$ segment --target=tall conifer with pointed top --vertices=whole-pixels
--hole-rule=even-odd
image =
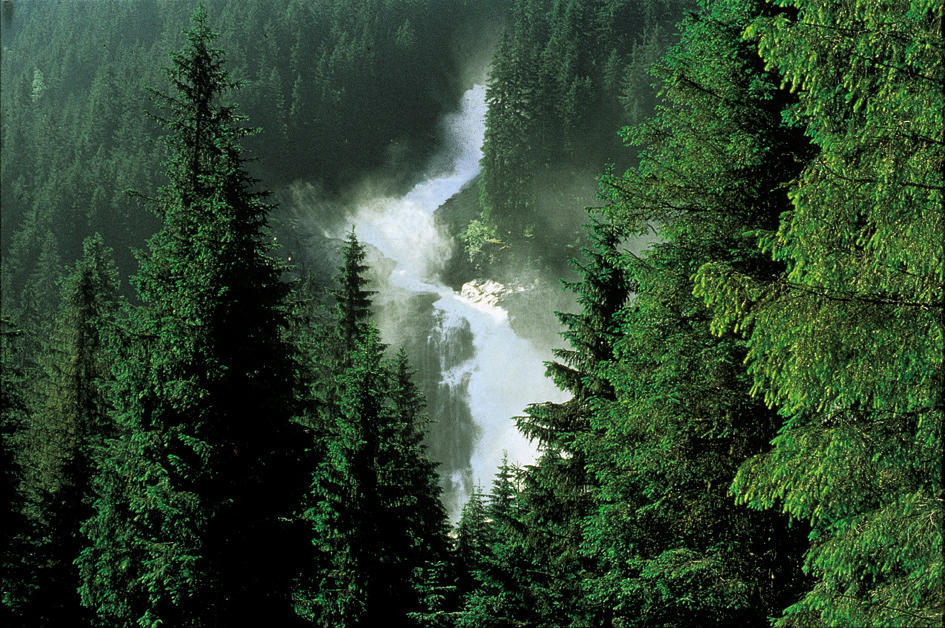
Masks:
[[[553,350],[559,361],[547,363],[547,374],[559,388],[573,394],[569,400],[559,403],[547,402],[530,406],[525,415],[517,418],[518,429],[538,444],[543,453],[537,463],[524,471],[521,498],[525,505],[523,517],[530,556],[541,576],[530,583],[538,602],[535,611],[543,622],[555,622],[566,616],[577,622],[597,623],[597,619],[586,616],[582,583],[590,564],[580,552],[584,520],[594,508],[590,489],[594,479],[587,473],[585,449],[591,436],[591,416],[597,403],[613,400],[613,388],[600,371],[612,357],[617,336],[617,314],[629,297],[629,283],[617,249],[625,233],[618,225],[595,218],[587,229],[590,245],[584,250],[585,261],[572,261],[581,279],[564,283],[577,297],[581,312],[557,314],[565,328],[561,335],[570,346]]]
[[[353,231],[347,237],[333,295],[336,301],[334,326],[323,334],[323,352],[317,396],[319,418],[315,430],[324,442],[322,459],[313,475],[305,517],[310,522],[316,562],[308,578],[308,590],[300,590],[296,598],[299,613],[321,625],[371,625],[408,622],[408,617],[432,619],[443,616],[440,608],[442,565],[446,557],[446,521],[433,464],[427,459],[423,444],[422,400],[412,380],[405,352],[401,351],[392,364],[384,359],[385,346],[380,341],[379,332],[370,319],[371,291],[367,289],[365,250]]]
[[[78,575],[73,564],[85,543],[79,527],[92,513],[92,477],[101,446],[113,433],[108,387],[111,364],[115,357],[118,338],[115,327],[120,308],[118,270],[110,251],[99,234],[85,239],[82,256],[63,278],[61,307],[41,357],[42,378],[34,384],[35,405],[24,438],[26,469],[24,483],[28,488],[29,511],[34,519],[36,554],[33,560],[36,574],[27,614],[29,621],[46,624],[74,621],[89,621],[92,617],[80,605],[77,593]]]
[[[266,227],[267,205],[245,171],[239,142],[251,132],[226,98],[238,85],[226,71],[224,54],[213,46],[214,36],[202,6],[194,13],[184,49],[174,55],[167,73],[172,92],[153,92],[164,109],[159,119],[168,131],[166,173],[169,181],[153,201],[164,226],[150,241],[135,283],[144,306],[136,315],[130,334],[135,346],[117,366],[115,398],[120,437],[111,441],[99,476],[95,513],[84,528],[90,542],[80,561],[83,600],[107,623],[184,626],[289,624],[292,620],[290,593],[301,553],[292,515],[304,475],[296,466],[301,439],[292,421],[294,376],[290,348],[282,336],[286,325],[285,292]]]
[[[369,321],[370,315],[371,299],[374,292],[366,288],[367,281],[364,275],[369,268],[364,263],[366,255],[365,247],[358,241],[353,228],[346,239],[346,244],[343,250],[341,271],[337,278],[337,286],[332,292],[336,302],[336,313],[338,317],[337,336],[343,343],[349,343],[355,340]]]
[[[424,565],[428,566],[446,560],[447,514],[440,500],[441,491],[435,463],[428,458],[424,440],[426,427],[430,419],[425,415],[425,401],[413,380],[414,374],[405,349],[401,347],[388,366],[391,376],[390,401],[393,419],[382,433],[383,443],[380,469],[396,521],[404,528],[406,544],[403,554],[404,560],[413,566]]]

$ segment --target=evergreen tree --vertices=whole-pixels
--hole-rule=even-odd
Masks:
[[[26,308],[22,290],[36,268],[38,248],[55,243],[48,253],[65,262],[78,258],[83,238],[97,230],[113,246],[123,278],[136,270],[134,253],[161,225],[124,190],[151,190],[162,183],[160,144],[152,140],[161,132],[153,120],[140,115],[140,91],[161,79],[157,58],[178,45],[181,28],[194,3],[143,1],[21,2],[10,28],[3,26],[3,44],[10,53],[0,58],[3,81],[0,138],[5,158],[0,163],[0,243],[10,284],[4,283],[3,300]],[[290,0],[213,0],[206,3],[232,65],[248,83],[240,98],[243,110],[268,133],[245,140],[247,150],[261,158],[251,168],[274,188],[299,180],[317,178],[330,195],[361,179],[364,172],[384,168],[402,185],[440,148],[431,139],[437,122],[456,102],[468,76],[469,56],[485,56],[491,36],[469,37],[468,32],[489,32],[505,13],[504,0],[428,0],[394,3],[383,0],[329,0],[315,4]],[[48,320],[54,315],[57,292],[50,281],[49,299]],[[442,54],[461,44],[464,54]],[[248,29],[260,29],[260,36],[247,36]],[[404,70],[423,67],[424,73]],[[62,272],[58,265],[50,280]]]
[[[567,616],[572,622],[596,624],[601,619],[588,617],[581,584],[591,567],[581,552],[584,520],[594,509],[591,491],[594,480],[587,472],[586,446],[591,436],[590,417],[599,402],[613,400],[613,389],[600,370],[612,358],[617,335],[617,314],[628,298],[629,284],[617,251],[623,234],[619,227],[595,219],[588,230],[591,246],[585,250],[586,263],[572,262],[582,278],[564,284],[577,295],[581,313],[557,313],[566,330],[562,334],[571,347],[553,352],[560,361],[547,363],[547,374],[559,388],[572,394],[567,402],[537,404],[529,407],[525,416],[517,418],[519,430],[538,444],[543,452],[537,464],[525,470],[522,489],[523,519],[531,559],[541,577],[532,584],[538,605],[535,611],[544,623],[561,621]]]
[[[344,350],[370,327],[370,315],[371,299],[375,291],[367,290],[365,274],[368,268],[364,263],[366,255],[364,246],[358,242],[353,227],[346,240],[342,255],[342,266],[336,282],[338,286],[331,292],[335,299],[337,322],[336,335],[341,344],[336,350],[336,354],[343,362],[346,354]]]
[[[326,459],[320,464],[312,484],[311,498],[313,505],[307,512],[317,550],[317,570],[311,619],[322,625],[358,624],[406,616],[402,606],[408,583],[404,573],[394,573],[393,555],[386,552],[381,544],[383,526],[387,524],[380,501],[377,468],[380,444],[378,427],[384,419],[384,398],[389,382],[382,363],[383,348],[374,329],[368,327],[349,348],[350,363],[337,370],[331,383],[333,398],[325,408],[326,418],[333,421],[325,427],[328,439]]]
[[[382,481],[388,492],[387,498],[396,510],[394,520],[405,530],[408,544],[401,556],[412,566],[429,566],[446,560],[448,523],[446,512],[440,499],[441,490],[435,464],[428,457],[424,441],[426,424],[430,421],[425,414],[425,402],[413,380],[414,374],[405,350],[402,346],[389,366],[391,377],[390,400],[393,420],[381,433],[384,444],[379,462]]]
[[[89,544],[80,558],[82,600],[106,623],[179,625],[292,624],[291,588],[304,552],[291,512],[301,495],[302,470],[297,468],[301,435],[292,422],[294,387],[291,347],[284,341],[286,287],[279,279],[280,269],[269,254],[272,244],[266,229],[267,205],[245,172],[239,143],[249,132],[225,97],[237,86],[225,70],[223,53],[215,48],[204,8],[195,11],[185,47],[175,55],[167,74],[174,92],[154,94],[165,107],[162,122],[168,130],[167,183],[154,201],[164,227],[151,240],[135,283],[144,306],[133,318],[127,354],[116,362],[114,396],[119,436],[109,442],[96,483],[95,512],[84,528]]]
[[[430,626],[449,625],[448,603],[452,599],[455,588],[448,566],[448,517],[440,499],[441,489],[435,463],[429,459],[424,441],[426,424],[429,420],[424,413],[425,402],[413,379],[414,375],[405,350],[402,346],[389,367],[391,375],[391,400],[393,415],[389,431],[381,437],[388,445],[382,448],[380,471],[394,515],[388,520],[404,530],[405,546],[396,552],[409,569],[418,611],[409,615],[414,622]]]
[[[470,222],[464,234],[468,252],[475,263],[491,263],[494,273],[503,271],[496,259],[539,260],[546,266],[565,273],[571,252],[581,241],[582,207],[594,197],[593,174],[603,163],[626,159],[614,130],[626,122],[622,102],[632,109],[645,107],[647,103],[625,93],[620,77],[636,86],[646,81],[641,60],[647,44],[664,49],[674,35],[671,25],[692,3],[687,0],[660,1],[614,0],[515,0],[510,3],[510,20],[493,57],[487,94],[488,106],[480,180],[481,216]]]
[[[8,339],[10,357],[15,365],[30,379],[41,377],[39,361],[44,349],[43,340],[49,337],[58,308],[60,295],[57,286],[63,271],[57,240],[49,228],[49,215],[38,210],[31,213],[22,233],[17,234],[2,268],[3,289],[0,297],[5,315],[23,332]]]
[[[21,445],[21,435],[26,424],[27,409],[21,372],[13,362],[10,340],[21,332],[4,317],[0,322],[0,404],[0,487],[3,509],[0,527],[4,532],[0,549],[0,621],[6,625],[15,625],[22,621],[22,608],[26,594],[25,587],[31,576],[27,571],[27,565],[31,560],[26,543],[28,528],[23,512],[23,499],[21,491],[22,468],[17,452]]]
[[[509,463],[506,454],[497,471],[486,505],[488,551],[483,558],[481,568],[473,573],[477,587],[466,595],[457,622],[458,626],[494,627],[514,625],[536,625],[541,622],[536,612],[537,602],[532,584],[535,579],[534,568],[526,551],[524,525],[522,521],[522,506],[518,498],[520,490],[519,469]]]
[[[928,2],[831,2],[800,0],[783,3],[788,10],[752,20],[746,32],[765,60],[798,95],[798,103],[786,114],[811,140],[818,152],[788,187],[791,203],[778,222],[757,233],[758,251],[785,267],[780,274],[759,277],[722,260],[701,267],[696,290],[713,309],[713,329],[721,334],[733,329],[745,335],[754,392],[781,413],[780,429],[769,450],[743,464],[733,486],[739,501],[757,508],[778,508],[813,526],[803,568],[814,579],[811,588],[777,620],[780,625],[939,625],[945,608],[942,559],[943,284],[945,265],[943,250],[943,78],[942,5]]]
[[[405,354],[401,352],[391,366],[386,361],[378,330],[370,320],[370,291],[366,289],[365,251],[352,230],[347,238],[335,290],[336,310],[332,328],[324,334],[318,403],[319,419],[316,428],[326,443],[323,457],[313,477],[305,518],[310,522],[316,554],[314,572],[310,577],[310,590],[300,592],[297,603],[301,614],[314,622],[327,625],[407,623],[409,617],[433,619],[442,615],[438,599],[442,584],[435,582],[446,558],[446,521],[433,464],[427,460],[422,442],[422,401],[412,381]]]
[[[460,600],[475,588],[485,564],[485,558],[488,552],[489,532],[484,495],[478,484],[463,507],[456,529],[453,551],[454,570],[456,575],[457,596]]]
[[[34,519],[34,566],[36,573],[27,613],[30,622],[46,625],[64,625],[71,622],[89,623],[91,615],[80,606],[77,590],[80,582],[73,564],[85,543],[79,527],[91,514],[92,489],[91,482],[97,456],[106,438],[112,436],[110,409],[106,393],[117,336],[115,332],[116,317],[120,306],[118,270],[101,236],[97,234],[85,240],[83,255],[67,273],[62,283],[62,304],[41,359],[43,376],[34,386],[33,394],[36,401],[24,438],[28,511]]]
[[[748,396],[751,384],[742,366],[745,345],[732,335],[717,337],[711,333],[709,312],[693,295],[693,275],[703,263],[723,259],[759,276],[777,270],[755,251],[748,231],[774,224],[789,203],[780,182],[797,172],[809,153],[799,129],[782,123],[782,113],[792,99],[740,35],[751,19],[765,9],[762,2],[726,0],[706,3],[704,11],[686,21],[681,41],[656,68],[664,93],[655,118],[631,131],[628,137],[642,148],[639,166],[609,181],[613,201],[605,211],[630,233],[650,235],[650,248],[639,255],[628,250],[622,257],[635,294],[621,313],[613,360],[602,370],[615,393],[612,401],[603,400],[591,415],[592,430],[586,453],[597,505],[585,533],[585,553],[602,559],[602,570],[586,583],[591,604],[617,623],[729,625],[763,622],[791,601],[800,583],[796,567],[801,547],[782,516],[736,508],[727,491],[741,462],[763,449],[776,432],[776,414]]]

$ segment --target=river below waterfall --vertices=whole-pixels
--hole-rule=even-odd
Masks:
[[[346,222],[368,246],[368,261],[376,275],[375,315],[385,342],[394,346],[405,345],[418,374],[418,383],[427,398],[427,410],[432,421],[428,440],[431,456],[439,463],[445,505],[454,522],[474,486],[487,492],[503,455],[507,452],[510,462],[521,465],[533,462],[537,451],[515,428],[514,418],[530,403],[563,400],[565,395],[544,377],[544,361],[550,358],[550,351],[516,334],[510,326],[508,313],[497,301],[494,281],[489,295],[481,292],[482,281],[458,293],[437,279],[454,245],[433,219],[435,210],[477,177],[485,128],[485,87],[477,84],[465,93],[457,111],[444,119],[441,130],[446,151],[433,162],[441,165],[439,171],[416,184],[410,192],[399,198],[377,196],[359,201]]]

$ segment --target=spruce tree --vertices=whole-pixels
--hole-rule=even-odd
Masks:
[[[757,233],[758,253],[784,266],[782,273],[759,277],[721,259],[698,270],[696,291],[712,308],[714,330],[722,335],[735,329],[746,337],[753,392],[782,415],[772,447],[743,464],[732,487],[739,501],[756,508],[779,509],[813,526],[803,568],[814,579],[802,597],[779,617],[778,625],[941,625],[944,610],[942,433],[945,408],[943,389],[943,282],[945,278],[942,123],[944,66],[941,3],[903,1],[878,3],[795,0],[783,3],[787,10],[753,19],[745,33],[766,62],[799,97],[787,118],[802,129],[818,151],[786,189],[791,201],[778,222]]]
[[[639,166],[605,181],[613,200],[604,211],[630,233],[656,235],[646,251],[622,255],[635,294],[620,313],[614,356],[603,373],[615,392],[612,401],[603,400],[591,415],[593,437],[587,450],[588,468],[595,478],[594,496],[597,507],[585,526],[584,553],[602,560],[602,569],[586,583],[590,603],[618,623],[731,625],[763,622],[790,602],[801,584],[797,567],[802,542],[783,516],[738,508],[727,491],[741,463],[764,449],[777,430],[777,414],[749,396],[751,382],[742,365],[747,348],[735,335],[714,336],[708,311],[693,295],[693,276],[703,263],[722,260],[761,276],[778,270],[754,249],[751,230],[772,226],[789,204],[781,182],[797,173],[810,152],[799,128],[783,122],[793,98],[740,35],[751,19],[769,8],[759,1],[726,0],[706,3],[704,11],[685,21],[681,42],[654,68],[662,86],[661,104],[654,119],[629,131],[626,136],[641,149]]]
[[[43,376],[33,387],[35,403],[24,438],[28,508],[34,520],[35,567],[36,572],[27,615],[36,623],[57,625],[74,621],[89,622],[92,616],[80,605],[77,592],[79,580],[74,564],[84,543],[79,526],[91,516],[92,487],[91,480],[100,450],[107,438],[113,436],[108,390],[111,362],[116,356],[115,347],[119,339],[115,326],[120,306],[118,270],[101,236],[97,234],[85,240],[82,256],[66,274],[62,283],[62,303],[40,360]]]
[[[381,543],[382,527],[387,524],[380,501],[377,468],[380,443],[378,428],[386,410],[383,397],[387,393],[388,379],[382,363],[383,349],[375,329],[367,328],[348,350],[351,363],[333,373],[331,405],[326,408],[326,415],[327,455],[316,471],[311,493],[312,506],[307,512],[317,553],[313,608],[310,619],[322,625],[357,624],[405,615],[398,606],[407,585],[402,573],[396,581],[391,576],[393,554],[386,553]]]
[[[372,296],[375,292],[366,288],[367,281],[365,274],[369,268],[364,262],[366,255],[365,247],[357,239],[353,227],[346,239],[342,254],[342,265],[336,278],[336,286],[332,292],[336,305],[337,326],[335,333],[338,340],[344,343],[351,343],[363,334],[366,328],[370,326],[371,304]],[[345,360],[345,354],[343,349],[337,352],[339,358]]]
[[[309,591],[301,591],[296,599],[301,615],[322,625],[407,623],[409,617],[432,619],[442,616],[439,600],[446,548],[446,521],[432,462],[427,459],[422,442],[422,401],[411,379],[411,371],[402,350],[391,365],[384,358],[385,348],[370,317],[371,291],[367,290],[365,251],[353,231],[347,237],[334,293],[336,302],[335,319],[323,335],[322,363],[315,397],[319,416],[313,432],[325,441],[322,458],[313,476],[305,517],[310,522],[315,550],[314,570],[309,577]]]
[[[637,1],[625,0],[514,0],[509,3],[509,17],[491,64],[480,187],[481,215],[469,223],[463,237],[473,262],[488,262],[500,273],[496,259],[517,256],[540,261],[563,273],[573,248],[581,241],[582,206],[593,196],[593,172],[603,163],[624,158],[615,129],[626,122],[620,102],[635,101],[637,110],[650,104],[630,97],[621,89],[622,75],[638,84],[649,84],[636,51],[648,42],[663,49],[673,35],[672,23],[695,3],[688,0]]]
[[[172,92],[153,92],[165,112],[158,118],[168,131],[166,171],[168,182],[153,201],[164,226],[150,241],[135,282],[143,306],[133,318],[128,334],[129,348],[115,366],[115,400],[118,437],[110,441],[96,483],[95,513],[83,528],[89,542],[80,559],[83,601],[106,623],[191,626],[292,623],[291,590],[303,553],[293,516],[304,476],[297,464],[302,437],[293,422],[294,374],[291,348],[284,339],[286,285],[280,281],[280,267],[270,255],[272,240],[266,228],[267,205],[244,168],[239,141],[250,133],[227,98],[237,85],[226,72],[224,53],[216,48],[204,8],[195,11],[185,45],[166,72]]]
[[[403,553],[404,560],[414,569],[419,566],[430,567],[447,559],[447,515],[440,499],[441,491],[435,463],[428,458],[425,444],[426,426],[430,419],[425,415],[425,400],[414,382],[414,373],[405,350],[402,346],[388,366],[391,377],[390,401],[393,419],[381,432],[383,444],[379,461],[382,484],[393,507],[394,521],[404,528],[407,544]]]
[[[598,403],[613,400],[613,388],[600,371],[612,357],[617,336],[617,315],[629,295],[628,279],[622,267],[618,247],[624,234],[619,227],[595,218],[588,229],[590,244],[585,250],[586,262],[572,261],[581,278],[577,281],[564,283],[576,296],[582,312],[557,314],[565,328],[562,335],[570,347],[553,351],[560,362],[547,362],[547,374],[558,387],[572,395],[567,402],[534,404],[516,421],[521,432],[537,443],[543,453],[537,463],[524,471],[521,498],[524,505],[523,517],[531,559],[542,576],[532,584],[537,605],[535,612],[546,622],[561,621],[565,616],[576,622],[599,623],[587,615],[582,583],[589,569],[593,569],[581,552],[584,520],[593,511],[591,488],[595,480],[586,472],[587,460],[585,450],[592,439],[590,417]]]

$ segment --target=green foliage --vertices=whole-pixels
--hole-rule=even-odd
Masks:
[[[481,567],[472,573],[477,587],[464,596],[457,622],[458,626],[486,626],[533,625],[541,621],[535,611],[537,603],[531,585],[534,579],[533,567],[526,552],[525,531],[521,518],[523,511],[517,495],[522,488],[518,479],[519,471],[504,458],[497,471],[485,510],[487,525],[488,552],[482,557]]]
[[[85,240],[83,255],[63,278],[61,305],[49,338],[44,340],[39,376],[33,387],[29,423],[22,436],[23,485],[27,503],[23,512],[31,519],[32,590],[23,617],[28,623],[55,624],[65,621],[90,621],[89,613],[80,607],[77,591],[79,580],[73,564],[84,544],[79,527],[91,514],[92,489],[90,479],[95,467],[95,460],[106,438],[113,436],[107,387],[118,338],[115,327],[120,307],[118,270],[101,236],[96,235]]]
[[[447,620],[446,598],[450,593],[444,566],[446,558],[446,522],[434,465],[427,458],[423,442],[423,401],[414,384],[405,352],[401,350],[391,364],[384,360],[385,346],[379,341],[379,332],[370,319],[370,291],[366,289],[364,249],[352,231],[347,238],[333,296],[336,301],[334,320],[322,336],[318,370],[320,383],[313,392],[315,445],[324,451],[312,477],[303,518],[310,524],[315,563],[295,597],[297,612],[306,619],[322,625],[405,623],[409,619],[437,624]]]
[[[485,502],[485,496],[478,485],[464,505],[457,525],[453,553],[453,559],[456,574],[457,592],[461,599],[476,587],[477,577],[484,567],[488,550],[489,530]]]
[[[625,158],[615,130],[627,121],[622,101],[637,114],[648,105],[644,68],[672,39],[672,24],[691,3],[687,2],[633,2],[626,0],[570,0],[550,3],[537,0],[516,0],[511,7],[511,18],[493,58],[487,97],[489,103],[480,182],[482,214],[472,236],[489,230],[510,248],[501,253],[501,260],[517,257],[536,258],[556,271],[564,273],[570,252],[561,242],[573,246],[580,241],[581,208],[593,199],[592,175],[606,162]],[[467,237],[467,251],[474,257],[481,254],[482,237]]]
[[[35,302],[21,292],[35,272],[49,274],[37,261],[40,250],[57,259],[53,280],[61,273],[61,262],[78,258],[84,237],[98,231],[113,247],[124,278],[137,268],[134,253],[161,225],[126,190],[152,190],[164,183],[157,123],[142,114],[144,88],[160,82],[159,66],[167,51],[180,46],[192,3],[151,0],[95,1],[83,2],[17,2],[17,10],[3,26],[2,139],[0,248],[4,258],[3,306],[37,307],[48,320],[55,314],[56,296]],[[395,184],[405,184],[438,148],[434,139],[437,122],[457,100],[468,79],[470,58],[483,55],[504,12],[504,0],[412,0],[408,2],[331,0],[314,3],[295,0],[207,0],[207,8],[236,75],[246,84],[240,99],[248,116],[268,132],[245,140],[246,147],[260,159],[251,165],[252,172],[277,190],[299,179],[313,181],[333,194],[379,169]]]
[[[770,451],[751,460],[740,471],[732,488],[739,500],[756,507],[777,508],[812,524],[811,544],[804,563],[815,584],[779,621],[785,625],[820,622],[832,625],[935,625],[942,619],[942,469],[941,465],[943,320],[942,175],[942,7],[934,3],[804,2],[783,3],[793,10],[754,20],[745,31],[767,63],[798,96],[798,104],[784,115],[801,126],[819,152],[789,188],[791,205],[778,224],[756,234],[759,249],[786,268],[774,277],[751,277],[726,264],[710,264],[699,270],[697,292],[714,310],[713,328],[718,332],[733,328],[746,336],[753,391],[785,417]]]
[[[940,625],[944,606],[942,572],[943,252],[942,6],[928,1],[706,0],[683,24],[680,44],[661,56],[687,3],[673,0],[447,1],[210,2],[181,40],[176,33],[188,10],[185,4],[140,0],[114,3],[17,3],[3,2],[2,371],[0,375],[0,469],[4,506],[0,572],[3,625],[463,625]],[[541,449],[537,463],[521,470],[503,461],[488,497],[477,490],[463,509],[451,549],[434,465],[424,451],[425,411],[404,350],[389,358],[371,317],[365,251],[352,230],[341,253],[332,309],[318,308],[320,276],[290,285],[267,224],[274,209],[246,169],[244,144],[264,157],[256,168],[277,186],[316,175],[331,192],[391,160],[407,171],[436,149],[429,131],[468,77],[455,69],[472,55],[455,38],[507,20],[492,64],[482,179],[460,199],[464,242],[473,267],[486,272],[511,259],[558,269],[574,247],[593,172],[607,159],[624,162],[600,178],[605,207],[588,226],[584,261],[575,264],[577,311],[560,315],[565,342],[546,373],[572,399],[530,406],[517,424]],[[140,256],[136,307],[121,302],[118,275],[133,263],[129,248],[152,231],[141,205],[149,204],[161,226]],[[159,80],[150,59],[179,43],[155,117],[139,116],[139,87]],[[241,84],[245,108],[269,133],[257,136],[229,99]],[[630,121],[621,136],[639,155],[623,155],[613,130]],[[151,138],[164,127],[164,169]],[[159,190],[153,199],[124,194],[127,188]]]
[[[0,550],[0,620],[9,625],[20,620],[26,593],[25,588],[30,578],[28,571],[29,554],[26,539],[28,528],[23,512],[24,499],[21,491],[22,465],[17,452],[22,433],[26,425],[27,411],[22,373],[13,363],[11,357],[11,341],[22,332],[13,327],[6,319],[1,319],[0,330],[0,483],[0,487],[3,509],[0,524],[5,532]]]
[[[312,483],[311,508],[305,513],[312,526],[312,537],[316,547],[318,572],[315,581],[312,620],[323,625],[357,624],[382,616],[389,618],[404,614],[395,612],[409,584],[404,573],[391,564],[392,556],[384,557],[381,550],[382,528],[386,524],[379,494],[379,478],[375,464],[380,452],[379,423],[385,421],[382,404],[388,381],[382,366],[382,347],[373,328],[358,336],[346,354],[350,359],[335,371],[332,383],[334,398],[326,413],[328,440],[326,459],[320,464]]]
[[[726,491],[742,461],[763,449],[776,430],[776,414],[748,397],[750,382],[741,365],[746,349],[732,334],[717,338],[711,333],[709,312],[693,295],[692,274],[704,263],[721,259],[751,273],[768,274],[772,268],[743,232],[774,223],[789,201],[778,183],[797,169],[795,156],[805,150],[799,131],[781,123],[781,111],[788,103],[788,95],[777,90],[777,78],[765,71],[750,45],[739,40],[742,29],[761,8],[760,2],[708,2],[703,12],[685,22],[681,42],[654,68],[663,90],[656,117],[626,132],[631,143],[641,147],[640,164],[619,177],[605,177],[603,190],[612,199],[606,211],[624,232],[649,239],[649,248],[639,254],[623,249],[618,263],[634,293],[602,347],[594,378],[580,378],[585,387],[600,379],[614,392],[596,397],[584,446],[597,508],[586,521],[583,553],[602,562],[585,584],[590,607],[612,623],[725,625],[762,622],[789,603],[798,585],[799,540],[781,516],[736,508]]]
[[[479,219],[473,219],[458,236],[463,243],[470,262],[477,268],[494,264],[498,259],[497,255],[505,246],[498,236],[495,226]]]
[[[539,623],[553,623],[567,616],[572,623],[595,624],[602,620],[586,607],[582,581],[593,568],[591,560],[581,554],[584,520],[594,509],[591,489],[594,481],[587,472],[586,442],[590,439],[591,417],[595,404],[613,399],[613,387],[602,377],[601,366],[612,358],[617,335],[617,314],[628,298],[629,286],[626,274],[620,266],[618,246],[623,236],[622,229],[595,219],[588,229],[590,245],[585,251],[585,262],[571,261],[581,279],[564,285],[576,295],[581,311],[577,313],[558,313],[569,348],[555,350],[554,354],[561,362],[547,362],[547,374],[559,388],[573,395],[567,402],[535,404],[526,409],[526,415],[515,419],[522,433],[537,443],[543,453],[536,465],[526,468],[522,475],[521,501],[525,551],[532,565],[533,579],[520,585],[529,588],[536,605],[532,610]]]
[[[345,352],[352,342],[364,333],[369,323],[371,296],[375,292],[365,289],[366,281],[364,274],[369,268],[363,263],[366,255],[364,246],[358,243],[353,227],[346,240],[342,255],[342,266],[337,281],[337,287],[332,293],[336,303],[337,339],[341,343],[336,349],[339,359],[347,359]]]
[[[83,527],[89,542],[80,559],[82,601],[108,623],[198,625],[241,622],[291,622],[289,584],[298,572],[304,541],[291,515],[301,494],[300,435],[292,423],[294,390],[292,352],[281,336],[287,326],[280,269],[270,255],[272,245],[265,226],[269,209],[243,169],[239,142],[248,132],[225,97],[234,86],[202,9],[195,12],[185,45],[167,72],[173,92],[155,94],[164,104],[163,124],[168,128],[166,172],[168,181],[153,203],[165,226],[151,240],[135,283],[144,306],[130,318],[126,352],[115,365],[113,398],[119,435],[109,441],[98,471],[94,514]]]

